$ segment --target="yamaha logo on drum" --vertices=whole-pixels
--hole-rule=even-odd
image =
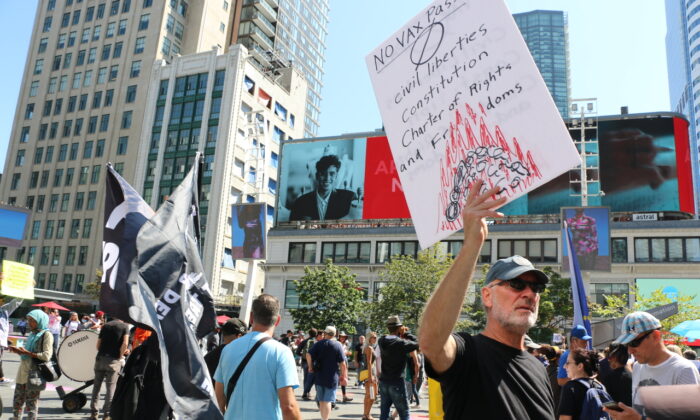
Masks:
[[[88,340],[89,337],[87,336],[83,336],[69,342],[67,344],[68,347],[72,347],[75,344],[79,343],[83,341]]]

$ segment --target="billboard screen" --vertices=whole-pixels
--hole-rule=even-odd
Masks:
[[[234,259],[265,259],[266,207],[265,203],[232,204],[232,249],[231,254]]]
[[[25,231],[25,229],[31,213],[30,210],[0,204],[0,246],[17,247],[21,246]]]
[[[650,298],[653,292],[660,289],[664,294],[672,300],[676,300],[679,295],[694,297],[690,303],[696,305],[700,305],[700,279],[696,278],[668,278],[664,279],[648,278],[636,278],[637,293],[643,297]]]
[[[296,141],[283,144],[279,179],[280,183],[277,210],[277,222],[317,220],[404,218],[410,217],[386,137],[363,137],[334,140]]]
[[[682,211],[694,214],[694,203],[687,121],[677,117],[639,118],[604,120],[599,121],[597,150],[587,148],[587,152],[599,155],[599,170],[600,188],[605,195],[589,197],[589,203],[609,207],[615,212],[664,211]],[[535,190],[519,200],[504,207],[503,212],[507,214],[557,214],[560,207],[581,205],[580,190],[573,190],[569,182],[570,173],[566,173]]]
[[[566,221],[572,237],[573,245],[581,271],[610,271],[611,267],[609,215],[609,209],[604,207],[578,207],[574,208],[563,208],[561,216],[562,224]],[[565,237],[562,237],[562,254],[563,258],[562,265],[566,271],[569,267],[568,254]]]

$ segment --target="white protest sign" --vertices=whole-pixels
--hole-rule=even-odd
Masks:
[[[478,179],[486,180],[484,189],[500,185],[502,194],[511,201],[581,163],[579,155],[520,33],[503,0],[438,0],[430,5],[368,55],[366,61],[393,155],[421,247],[425,248],[462,228],[461,211],[470,185]]]

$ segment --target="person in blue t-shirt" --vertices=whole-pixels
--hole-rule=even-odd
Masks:
[[[592,338],[588,333],[585,327],[581,325],[577,325],[571,330],[570,339],[570,348],[565,351],[559,359],[559,365],[557,373],[557,381],[559,385],[563,387],[569,380],[565,367],[570,351],[578,349],[587,349],[588,343]]]
[[[253,301],[251,314],[252,324],[251,332],[227,345],[222,352],[219,364],[214,375],[216,396],[220,409],[225,415],[225,420],[242,419],[286,419],[301,420],[301,413],[293,392],[299,385],[293,354],[289,348],[275,340],[268,340],[258,348],[242,371],[230,400],[225,400],[230,379],[243,359],[256,342],[265,337],[272,337],[275,329],[281,318],[279,300],[272,295],[262,294]]]
[[[334,338],[336,334],[336,328],[328,325],[324,331],[324,339],[314,344],[308,352],[306,356],[310,371],[314,372],[314,382],[316,385],[316,396],[322,419],[328,420],[331,410],[331,403],[335,401],[338,384],[347,386],[348,373],[347,368],[347,359],[342,345]],[[340,368],[340,378],[338,374],[338,368]]]

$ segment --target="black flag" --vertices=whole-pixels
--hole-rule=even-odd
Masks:
[[[127,280],[132,268],[132,263],[136,256],[136,238],[139,230],[146,221],[154,215],[153,211],[135,190],[108,164],[107,168],[104,218],[105,222],[103,238],[103,270],[102,285],[100,293],[100,308],[108,314],[121,319],[127,322],[134,323],[129,316],[128,307],[131,302],[128,296]]]
[[[165,395],[176,416],[191,419],[224,419],[215,402],[213,385],[202,356],[197,340],[213,330],[216,324],[213,300],[203,270],[200,254],[200,242],[198,198],[201,154],[197,153],[194,165],[184,180],[154,215],[141,228],[136,239],[137,257],[128,281],[131,301],[129,315],[136,323],[148,326],[156,332],[160,346],[161,366]]]

